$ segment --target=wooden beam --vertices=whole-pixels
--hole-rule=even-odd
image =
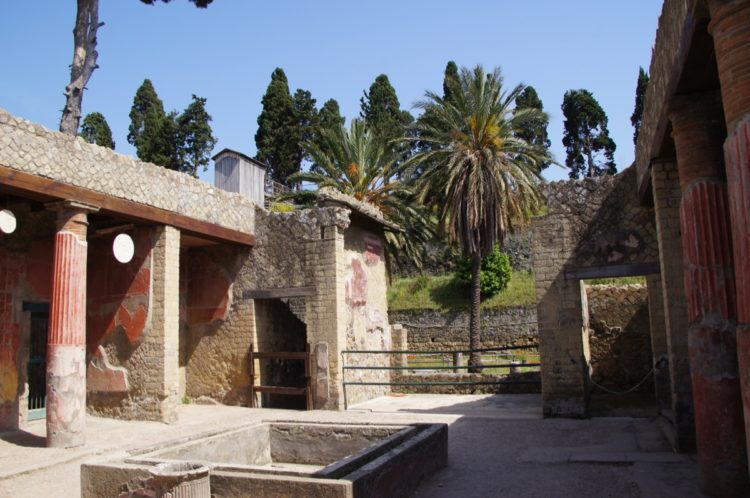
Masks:
[[[660,273],[660,264],[655,262],[653,263],[639,263],[615,265],[599,266],[580,268],[573,268],[564,271],[564,276],[566,280],[602,278],[612,278],[630,276],[640,276]]]
[[[0,186],[9,188],[15,191],[28,194],[37,199],[73,200],[99,206],[100,213],[114,215],[118,218],[144,223],[153,223],[173,226],[184,232],[212,240],[243,245],[254,245],[256,240],[252,234],[229,228],[163,209],[116,197],[80,187],[19,171],[0,165]]]
[[[292,287],[288,288],[264,289],[247,290],[243,292],[243,297],[246,299],[269,299],[290,298],[310,296],[315,295],[316,291],[315,287]]]

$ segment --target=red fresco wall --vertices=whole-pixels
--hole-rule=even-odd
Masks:
[[[139,228],[132,232],[135,248],[135,255],[127,265],[119,262],[113,257],[112,244],[115,235],[91,240],[89,246],[87,281],[87,348],[89,353],[94,353],[99,345],[111,334],[121,329],[130,344],[136,347],[144,333],[148,319],[151,278],[150,268],[153,243],[151,230],[147,228]]]
[[[21,323],[20,304],[23,300],[34,301],[48,301],[51,290],[52,261],[54,244],[52,239],[31,241],[28,252],[14,252],[0,246],[0,427],[16,427],[18,422],[18,405],[19,383],[22,379],[20,368],[19,350],[21,346]]]

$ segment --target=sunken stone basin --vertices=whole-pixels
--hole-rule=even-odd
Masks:
[[[141,496],[136,490],[144,488],[154,466],[161,463],[178,462],[200,463],[210,468],[211,495],[219,497],[326,497],[349,498],[409,496],[421,481],[447,464],[447,425],[441,424],[386,425],[269,422],[254,424],[231,430],[173,442],[131,453],[128,458],[81,465],[82,498],[133,496]]]

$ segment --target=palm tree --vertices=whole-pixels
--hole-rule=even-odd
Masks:
[[[314,170],[296,173],[289,176],[289,182],[312,182],[318,189],[329,187],[375,206],[383,213],[384,217],[400,226],[404,232],[386,232],[387,263],[389,268],[398,263],[397,254],[421,266],[425,243],[435,236],[426,209],[414,201],[413,194],[399,178],[401,169],[391,148],[381,141],[367,128],[362,120],[354,119],[348,131],[342,124],[339,128],[321,130],[321,142],[306,144],[306,149],[315,166]],[[290,193],[289,198],[297,194]]]
[[[457,80],[447,83],[452,85],[449,101],[430,91],[416,106],[432,117],[418,125],[419,139],[431,146],[412,157],[405,165],[413,178],[418,199],[439,211],[440,227],[446,231],[450,241],[457,244],[472,262],[470,333],[470,350],[479,349],[481,342],[480,317],[480,260],[492,251],[495,245],[502,242],[507,231],[526,222],[541,207],[542,201],[538,186],[541,181],[539,166],[550,159],[545,149],[527,142],[517,135],[520,124],[541,111],[534,109],[514,110],[513,103],[524,87],[520,85],[507,92],[502,87],[503,79],[499,69],[487,74],[480,65],[471,70],[463,67]],[[470,372],[481,372],[481,355],[473,351],[469,360]]]

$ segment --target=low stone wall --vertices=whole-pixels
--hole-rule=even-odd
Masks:
[[[390,311],[389,315],[391,323],[401,323],[408,331],[408,340],[409,348],[415,350],[436,350],[445,351],[468,348],[469,344],[468,332],[470,319],[468,310],[445,312],[433,310],[410,310],[406,311]],[[482,345],[487,347],[528,345],[538,343],[536,308],[526,307],[482,311]]]
[[[652,355],[650,341],[650,331],[647,286],[639,285],[594,285],[586,286],[589,309],[590,326],[589,345],[591,353],[592,379],[597,383],[609,388],[620,390],[629,389],[642,380],[649,372],[652,366]],[[653,382],[650,378],[638,389],[642,391],[653,391]]]

